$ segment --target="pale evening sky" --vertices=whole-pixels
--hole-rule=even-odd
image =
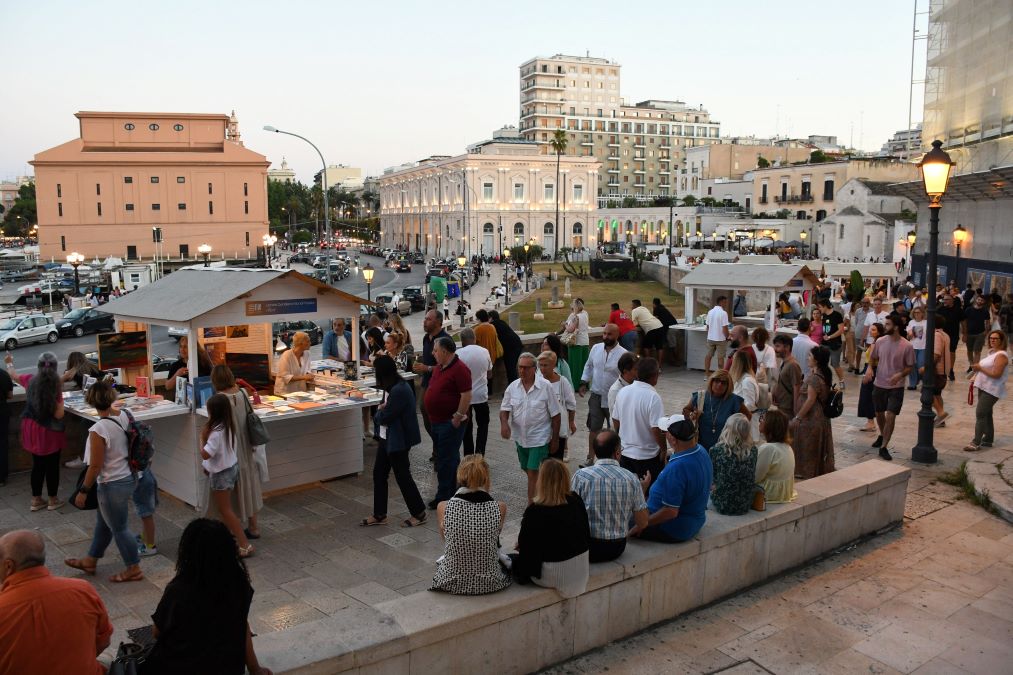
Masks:
[[[897,0],[852,0],[846,4],[792,0],[713,0],[706,2],[513,2],[496,5],[471,1],[419,2],[197,2],[190,0],[154,3],[33,1],[5,6],[2,52],[7,74],[1,114],[0,179],[26,173],[34,153],[78,137],[76,110],[108,110],[237,113],[244,143],[278,165],[284,155],[304,183],[321,167],[311,148],[297,139],[261,131],[265,123],[306,136],[319,146],[329,164],[361,165],[371,176],[390,166],[436,154],[456,155],[503,124],[517,125],[519,115],[518,65],[530,58],[558,53],[607,57],[621,64],[621,94],[629,103],[654,97],[704,106],[721,125],[721,135],[836,135],[841,143],[873,151],[907,123],[913,2]],[[924,73],[924,41],[917,47],[916,79]],[[913,121],[921,122],[921,87],[916,89]]]

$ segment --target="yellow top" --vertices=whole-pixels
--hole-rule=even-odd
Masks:
[[[766,443],[759,446],[756,467],[756,482],[765,489],[766,502],[771,503],[783,503],[793,501],[797,496],[794,487],[794,474],[795,462],[793,450],[790,446],[784,443]]]

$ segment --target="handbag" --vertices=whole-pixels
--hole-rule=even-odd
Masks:
[[[568,346],[573,344],[575,340],[575,332],[564,332],[558,336],[562,344]]]
[[[975,385],[973,380],[969,385],[968,395],[967,400],[967,405],[974,405],[974,393]]]
[[[152,650],[155,643],[145,646],[134,643],[125,643],[121,642],[118,648],[116,658],[112,661],[106,675],[137,675],[139,671],[138,665],[144,663]]]
[[[246,419],[247,431],[251,446],[266,445],[270,440],[270,436],[263,422],[260,418],[253,410],[245,391],[241,390],[247,411]]]
[[[762,486],[757,485],[754,494],[751,506],[752,510],[759,511],[765,511],[766,506],[765,491]]]
[[[97,501],[97,483],[87,493],[84,507],[77,507],[81,510],[95,510],[98,508]],[[77,479],[74,495],[75,497],[81,490],[84,485],[84,482],[88,469],[86,465],[80,473]],[[73,498],[70,502],[77,506]]]
[[[771,404],[770,386],[766,383],[758,383],[758,393],[756,405],[757,409],[765,410],[770,408]]]

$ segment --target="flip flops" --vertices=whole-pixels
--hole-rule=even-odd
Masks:
[[[369,527],[382,525],[386,524],[386,517],[378,519],[373,516],[370,517],[362,519],[360,522],[360,527]]]

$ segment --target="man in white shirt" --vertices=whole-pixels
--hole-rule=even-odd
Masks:
[[[488,377],[493,367],[488,350],[476,344],[476,337],[473,329],[465,328],[460,333],[462,346],[455,351],[458,357],[470,369],[472,377],[472,396],[470,408],[471,412],[467,423],[463,441],[463,452],[465,456],[476,452],[484,456],[488,434],[490,414],[488,400]],[[473,426],[477,430],[473,439]]]
[[[706,318],[707,336],[707,343],[708,347],[705,357],[704,366],[705,374],[708,378],[711,373],[711,365],[712,359],[716,353],[719,365],[724,364],[728,341],[730,322],[727,311],[727,296],[718,296],[715,306],[708,313]]]
[[[811,329],[811,320],[802,316],[798,321],[797,327],[798,331],[798,335],[792,340],[792,355],[799,364],[803,373],[803,378],[809,374],[808,362],[807,358],[812,349],[818,346],[809,336]]]
[[[871,330],[872,325],[878,323],[883,325],[890,313],[884,309],[882,297],[875,297],[872,301],[872,311],[865,316],[864,327],[865,343],[869,349],[875,340],[872,335]]]
[[[633,299],[630,317],[631,321],[645,333],[641,343],[641,355],[660,358],[661,350],[665,347],[667,330],[662,323],[648,308],[644,307],[639,299]]]
[[[619,392],[612,415],[613,424],[622,442],[621,466],[642,478],[646,476],[657,477],[665,465],[661,450],[665,448],[665,439],[662,431],[658,426],[658,421],[664,416],[662,400],[655,389],[660,371],[656,359],[646,357],[637,362],[637,380]]]
[[[549,382],[543,378],[536,377],[536,359],[530,352],[520,354],[517,365],[519,378],[509,385],[504,393],[500,408],[501,438],[514,441],[521,467],[527,477],[528,504],[533,501],[539,466],[558,447],[561,416],[559,406]]]
[[[587,429],[589,433],[588,442],[588,453],[585,465],[593,464],[593,445],[595,436],[603,427],[611,424],[608,408],[608,391],[619,375],[618,360],[627,351],[619,345],[619,327],[613,323],[609,323],[604,326],[601,343],[595,344],[590,350],[576,394],[582,397],[590,388],[591,394],[588,401]]]
[[[629,352],[620,357],[618,364],[619,376],[610,388],[608,394],[608,410],[614,410],[615,403],[619,392],[624,388],[633,383],[636,379],[636,366],[638,359],[637,355]]]
[[[576,402],[574,390],[568,379],[561,377],[555,369],[558,361],[557,355],[551,351],[544,351],[537,357],[539,376],[547,381],[551,386],[559,407],[561,416],[558,448],[555,453],[550,453],[550,457],[566,462],[567,439],[576,432],[575,416],[576,408]]]

